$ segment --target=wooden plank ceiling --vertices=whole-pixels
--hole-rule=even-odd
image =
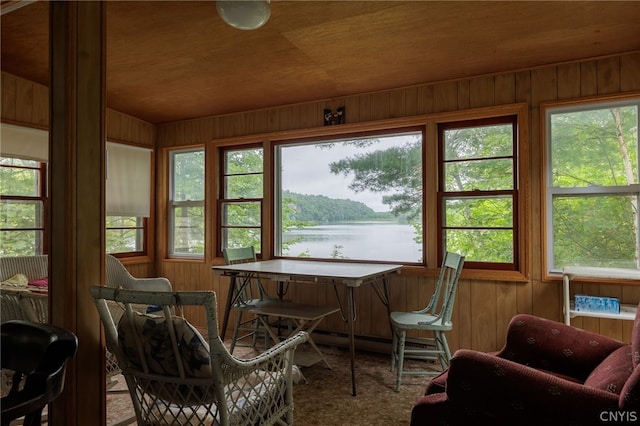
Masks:
[[[376,1],[272,1],[271,18],[263,28],[251,31],[241,31],[226,25],[216,13],[215,1],[107,1],[107,106],[153,123],[159,123],[337,97],[358,93],[486,74],[640,50],[640,2],[556,1],[549,2],[493,1],[484,2]],[[16,7],[16,1],[4,1],[1,22],[1,70],[47,85],[48,79],[48,4],[44,1],[24,2],[24,7]]]

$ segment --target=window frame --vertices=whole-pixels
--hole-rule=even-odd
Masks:
[[[109,145],[121,146],[130,149],[143,149],[149,151],[149,193],[149,217],[139,216],[125,216],[116,214],[110,215],[105,210],[105,246],[106,246],[106,235],[109,230],[130,230],[134,232],[142,231],[142,236],[139,242],[143,248],[139,250],[116,252],[109,252],[107,246],[105,249],[107,253],[121,259],[126,258],[133,258],[150,257],[149,248],[153,239],[151,228],[153,209],[155,188],[153,186],[155,148],[120,141],[112,139],[106,140],[107,154],[106,158],[108,171],[109,161],[114,161],[112,155],[109,155]],[[130,227],[121,227],[117,226],[109,227],[107,221],[108,217],[127,217],[136,218],[136,222],[141,223]]]
[[[265,176],[265,148],[262,143],[253,143],[249,144],[222,146],[218,148],[219,159],[218,170],[218,179],[219,181],[217,199],[217,221],[216,228],[217,232],[216,243],[216,256],[222,257],[226,241],[224,240],[225,230],[232,229],[259,229],[260,241],[259,247],[255,247],[256,257],[261,258],[265,248],[264,214],[266,185]],[[257,149],[262,150],[263,158],[262,172],[230,173],[226,173],[226,153],[237,151],[248,151]],[[258,204],[259,210],[260,224],[255,226],[236,226],[226,225],[223,223],[224,219],[223,209],[225,205],[242,204],[245,203],[253,203]],[[234,198],[228,198],[226,182],[226,178],[230,176],[255,176],[262,175],[262,197]]]
[[[437,201],[437,237],[438,261],[441,262],[447,249],[446,244],[446,229],[499,229],[484,227],[449,227],[445,225],[446,209],[445,204],[447,200],[456,199],[474,199],[486,197],[495,198],[509,196],[512,201],[512,227],[500,229],[511,229],[513,233],[512,245],[513,255],[513,262],[488,262],[465,260],[465,269],[480,269],[514,271],[520,271],[520,248],[521,232],[519,219],[521,215],[519,205],[520,192],[519,185],[520,162],[519,155],[519,118],[518,114],[500,115],[455,121],[439,122],[437,128],[438,158],[437,162],[438,176]],[[459,191],[446,191],[445,164],[471,160],[470,159],[456,160],[445,160],[445,139],[444,135],[447,130],[489,126],[494,125],[508,125],[512,125],[512,155],[507,156],[472,158],[471,161],[481,161],[501,159],[511,159],[513,168],[512,189]]]
[[[521,283],[530,281],[530,268],[528,244],[532,230],[529,211],[531,183],[528,178],[531,172],[529,127],[530,109],[526,101],[506,104],[379,120],[349,123],[336,126],[323,126],[223,137],[209,142],[207,148],[219,156],[219,147],[241,148],[251,144],[264,147],[264,171],[266,178],[264,182],[263,234],[262,247],[264,259],[279,258],[273,252],[275,244],[274,192],[274,169],[278,167],[273,154],[273,146],[277,143],[297,142],[309,140],[342,138],[346,135],[369,134],[377,132],[393,132],[403,128],[423,128],[425,132],[423,150],[423,230],[424,264],[405,264],[402,269],[412,273],[432,273],[440,267],[439,250],[436,242],[438,202],[438,162],[437,125],[443,123],[513,115],[517,117],[517,146],[518,212],[517,223],[519,235],[518,248],[518,270],[487,269],[482,265],[475,269],[465,263],[464,277],[475,280],[497,280]],[[217,244],[219,229],[212,227],[210,238],[213,244]],[[208,195],[217,197],[220,191],[211,189]],[[219,167],[220,161],[214,161],[208,167]],[[221,184],[215,181],[213,187]],[[219,178],[218,170],[215,179]],[[216,217],[213,223],[218,223]]]
[[[638,109],[638,119],[640,123],[640,93],[632,93],[624,95],[602,96],[560,101],[547,102],[540,105],[540,115],[542,141],[541,146],[542,151],[541,178],[542,198],[541,202],[542,234],[542,258],[544,279],[556,278],[562,274],[562,267],[555,267],[554,256],[553,200],[555,195],[564,196],[635,195],[640,203],[640,170],[639,172],[639,182],[628,186],[604,186],[600,185],[570,188],[552,186],[552,151],[551,116],[555,113],[562,113],[586,111],[610,108],[614,106],[627,106],[636,105]],[[640,169],[640,139],[637,148],[637,167]],[[640,238],[640,224],[638,224],[638,234],[635,239]]]
[[[168,184],[167,217],[167,256],[171,258],[194,259],[204,259],[207,251],[207,242],[206,233],[207,229],[206,200],[207,158],[206,157],[206,151],[204,146],[173,149],[168,152],[168,165],[169,175]],[[195,200],[175,201],[175,170],[174,163],[175,155],[180,154],[189,153],[192,152],[203,152],[203,196],[202,200]],[[203,211],[203,233],[202,238],[204,245],[203,254],[175,253],[174,248],[174,232],[176,224],[175,215],[175,211],[179,208],[200,207]]]
[[[425,266],[427,261],[426,256],[426,242],[424,238],[426,177],[425,176],[425,154],[427,142],[427,134],[425,122],[414,124],[407,124],[393,125],[393,123],[370,130],[356,130],[328,132],[318,136],[304,136],[273,140],[272,145],[272,150],[271,154],[274,164],[271,178],[273,183],[272,208],[273,213],[270,228],[273,254],[275,258],[299,259],[299,257],[278,254],[281,249],[282,239],[281,227],[282,219],[279,207],[282,203],[281,178],[277,171],[281,169],[281,159],[278,150],[282,147],[288,145],[298,145],[327,143],[379,137],[391,137],[411,133],[419,133],[422,140],[420,157],[421,163],[422,192],[421,197],[421,221],[423,232],[421,245],[422,255],[422,260],[413,262],[406,261],[354,259],[323,257],[310,257],[304,259],[320,261],[356,263],[361,262],[399,264],[410,266]]]
[[[9,165],[2,165],[1,167],[22,169],[37,170],[38,178],[38,195],[34,196],[28,196],[8,195],[0,194],[0,201],[6,201],[29,202],[36,203],[40,202],[42,206],[42,211],[40,215],[41,226],[30,228],[1,228],[0,232],[33,231],[40,231],[42,236],[40,243],[34,240],[35,247],[39,246],[41,250],[36,255],[41,254],[48,255],[49,225],[49,219],[48,179],[48,164],[42,161],[32,160],[39,163],[39,167],[33,167]],[[35,224],[39,221],[34,220]]]

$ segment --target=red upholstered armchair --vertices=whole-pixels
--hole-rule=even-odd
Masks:
[[[633,329],[631,345],[556,322],[522,314],[514,317],[509,324],[505,346],[501,351],[491,354],[461,349],[452,356],[449,369],[429,382],[424,396],[417,401],[412,410],[411,425],[462,425],[481,424],[502,425],[590,425],[623,422],[634,425],[640,420],[640,326],[640,308]]]

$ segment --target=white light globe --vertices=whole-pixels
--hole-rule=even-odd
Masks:
[[[270,7],[269,0],[217,0],[216,5],[218,13],[223,20],[232,27],[243,30],[251,30],[256,29],[264,25],[268,20],[270,16]]]

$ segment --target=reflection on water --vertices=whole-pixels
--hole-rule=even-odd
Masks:
[[[291,244],[283,254],[289,256],[304,256],[322,258],[328,258],[337,257],[358,260],[370,260],[404,262],[419,262],[422,258],[421,245],[414,241],[415,235],[414,228],[409,225],[393,222],[373,222],[356,222],[322,225],[292,230],[284,234],[283,238],[284,242],[289,242],[300,238],[300,241]]]

